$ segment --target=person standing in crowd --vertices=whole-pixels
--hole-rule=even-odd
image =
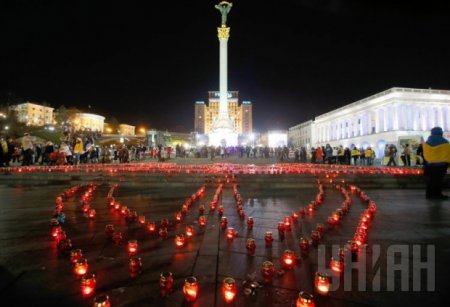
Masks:
[[[431,129],[431,134],[423,145],[424,163],[424,177],[427,185],[426,188],[426,198],[431,199],[448,200],[449,196],[442,194],[443,183],[447,170],[450,165],[450,143],[443,136],[443,131],[441,127],[435,127]]]
[[[0,137],[0,167],[2,167],[6,166],[6,162],[8,153],[8,145],[4,138],[2,137]]]
[[[401,158],[404,165],[405,166],[411,166],[411,150],[408,143],[403,146],[403,150],[401,154]]]
[[[397,147],[396,149],[395,145],[391,144],[389,147],[388,155],[389,157],[389,162],[388,160],[387,166],[392,166],[390,165],[397,166],[397,164],[395,160],[397,151]]]
[[[34,146],[33,139],[29,134],[30,133],[24,133],[24,137],[22,139],[22,145],[23,155],[22,166],[28,166],[33,164],[33,150]]]
[[[423,165],[424,158],[423,157],[423,145],[424,144],[420,143],[417,148],[416,151],[416,166],[420,166]]]
[[[358,159],[360,155],[360,153],[359,149],[355,146],[354,146],[351,152],[351,155],[353,159],[353,165],[355,165],[356,167]]]

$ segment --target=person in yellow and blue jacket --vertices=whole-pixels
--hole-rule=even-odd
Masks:
[[[441,127],[435,127],[431,129],[431,134],[423,145],[424,165],[424,172],[425,180],[427,185],[426,190],[426,199],[433,199],[448,200],[450,197],[442,194],[443,185],[443,181],[450,164],[450,144],[448,140],[443,137],[443,131]]]

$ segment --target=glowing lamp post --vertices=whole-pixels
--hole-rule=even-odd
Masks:
[[[160,274],[159,284],[160,286],[160,294],[163,296],[165,296],[171,293],[173,288],[173,282],[174,284],[173,276],[171,272],[165,272]]]
[[[81,282],[81,291],[84,297],[89,297],[93,295],[95,291],[96,285],[96,281],[94,273],[89,275],[86,275],[82,277]]]
[[[318,272],[316,272],[315,279],[315,286],[316,292],[322,295],[328,295],[329,290],[330,286],[330,280],[328,275],[324,273]]]
[[[178,234],[180,235],[176,235],[174,240],[175,244],[176,247],[178,248],[182,248],[185,244],[185,238],[183,234]]]
[[[287,269],[289,269],[293,268],[296,262],[296,258],[294,252],[290,250],[285,250],[283,253],[282,258],[282,262],[283,266]]]
[[[264,238],[265,240],[265,246],[267,247],[271,247],[272,245],[273,239],[274,241],[272,232],[268,231],[265,234]]]
[[[185,279],[183,287],[183,293],[186,300],[190,302],[195,301],[198,295],[199,289],[197,279],[194,277],[189,277]]]
[[[226,303],[230,303],[234,301],[237,295],[237,287],[236,283],[234,279],[230,277],[228,277],[223,280],[222,287],[222,294],[223,298]]]
[[[264,261],[261,267],[261,273],[263,278],[265,282],[272,282],[273,277],[275,273],[275,267],[273,263],[269,261]]]
[[[188,239],[193,237],[195,232],[194,233],[194,228],[191,226],[186,226],[185,231],[186,236]]]
[[[137,254],[138,252],[138,244],[137,240],[129,240],[128,243],[127,247],[128,253],[131,256],[133,256]]]
[[[81,276],[85,275],[88,271],[88,264],[87,259],[83,258],[82,259],[78,259],[74,264],[73,269],[75,276]]]
[[[226,231],[226,235],[227,239],[231,241],[232,240],[235,238],[236,232],[234,228],[232,227],[228,227]]]
[[[315,307],[315,304],[313,299],[313,295],[303,291],[299,293],[299,296],[296,302],[296,307]]]
[[[111,302],[110,304],[109,296],[107,295],[100,295],[96,297],[95,297],[93,305],[93,307],[111,307]]]

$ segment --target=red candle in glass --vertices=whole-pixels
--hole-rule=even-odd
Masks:
[[[200,205],[198,209],[199,211],[199,215],[203,215],[205,210],[205,209],[204,205]]]
[[[176,235],[174,240],[175,244],[176,247],[179,248],[183,247],[185,244],[185,238],[183,234],[179,234],[181,235]]]
[[[62,227],[59,225],[55,225],[57,226],[53,226],[51,230],[51,236],[56,239],[56,238],[61,231],[62,231]]]
[[[71,249],[72,249],[72,244],[70,239],[66,238],[64,239],[62,239],[58,242],[57,247],[60,252],[65,255],[67,255],[69,254]]]
[[[115,202],[114,205],[114,209],[117,211],[121,209],[121,204],[119,202]]]
[[[266,247],[271,247],[272,245],[273,239],[274,241],[272,232],[268,231],[266,232],[265,233],[265,237],[264,235],[265,243]]]
[[[302,207],[300,210],[300,214],[303,218],[305,216],[306,212],[305,208]]]
[[[236,283],[234,279],[230,277],[228,277],[223,280],[222,287],[222,294],[223,298],[226,303],[230,303],[234,301],[237,295],[237,287]]]
[[[90,274],[82,277],[81,282],[81,291],[84,297],[88,297],[94,294],[96,286],[96,281],[95,276],[94,274]]]
[[[173,282],[174,284],[173,277],[173,276],[171,272],[165,272],[160,274],[159,284],[160,286],[160,292],[162,296],[165,296],[171,293],[173,288]]]
[[[124,216],[128,214],[128,210],[127,206],[122,206],[120,209],[122,215],[124,215]]]
[[[313,213],[315,208],[315,205],[312,203],[308,205],[308,211],[311,213]]]
[[[107,236],[111,237],[115,230],[114,225],[112,224],[107,224],[105,227],[105,232]]]
[[[165,228],[168,227],[169,223],[168,219],[162,219],[160,222],[160,226],[161,228]]]
[[[335,219],[331,216],[329,218],[328,216],[327,222],[330,226],[334,226],[336,223]]]
[[[75,250],[71,250],[70,255],[70,260],[73,265],[77,262],[78,262],[78,260],[82,259],[82,250],[80,249],[73,249]]]
[[[144,216],[139,216],[138,219],[138,223],[142,226],[144,226],[146,223],[146,217]]]
[[[120,232],[115,231],[112,235],[112,239],[115,244],[118,245],[121,243],[122,239],[122,233]]]
[[[247,238],[246,245],[247,252],[249,255],[253,255],[255,251],[256,247],[256,243],[254,239],[253,238],[249,238],[248,240]]]
[[[56,241],[58,245],[60,241],[64,239],[67,239],[67,236],[64,230],[62,230],[58,232],[56,238],[55,236],[55,241]]]
[[[322,295],[327,295],[329,291],[330,286],[330,282],[329,277],[327,274],[319,272],[316,272],[315,279],[315,288],[318,293]]]
[[[89,209],[88,213],[88,217],[92,219],[95,218],[96,212],[96,210],[94,209]]]
[[[138,244],[137,240],[129,240],[128,243],[127,247],[128,253],[131,256],[136,255],[138,252]]]
[[[279,233],[284,233],[285,229],[285,224],[283,222],[279,222],[278,224],[278,228],[277,226]]]
[[[283,253],[282,259],[282,263],[285,268],[290,269],[295,265],[296,261],[295,255],[293,251],[289,250],[285,250]]]
[[[185,231],[186,236],[188,239],[193,237],[195,232],[194,233],[194,229],[193,226],[186,226]]]
[[[330,266],[331,270],[335,272],[340,273],[343,271],[344,264],[342,260],[340,258],[336,259],[332,257],[330,261]]]
[[[224,212],[224,207],[220,205],[218,208],[218,212],[219,216],[222,216]]]
[[[53,229],[54,226],[58,226],[59,225],[59,221],[55,218],[52,218],[50,221],[50,227]]]
[[[81,276],[85,275],[88,271],[88,264],[87,259],[83,258],[80,258],[82,259],[78,259],[74,264],[73,269],[75,276]]]
[[[297,221],[299,216],[298,215],[296,212],[292,212],[292,215],[291,216],[293,221]]]
[[[302,253],[307,253],[309,251],[310,245],[309,240],[305,238],[301,237],[299,240],[299,246]]]
[[[362,246],[364,244],[364,240],[365,241],[363,236],[359,234],[355,234],[353,239],[354,241],[357,245],[358,246]]]
[[[129,269],[130,273],[134,276],[138,274],[140,274],[142,267],[142,261],[140,257],[133,257],[129,259]]]
[[[241,219],[244,219],[245,217],[245,211],[242,209],[238,211],[238,213]]]
[[[182,216],[181,212],[176,212],[175,215],[175,222],[180,222],[182,220]]]
[[[147,228],[150,233],[154,233],[156,230],[156,223],[152,222],[150,222],[147,224]]]
[[[181,213],[183,214],[187,214],[188,208],[189,207],[185,204],[182,205]]]
[[[249,230],[253,228],[254,222],[253,217],[248,217],[247,220],[247,227]]]
[[[316,229],[315,231],[311,231],[311,237],[313,244],[317,245],[319,242],[321,237],[320,232],[319,233]]]
[[[264,261],[261,267],[261,273],[263,278],[265,282],[271,282],[275,273],[275,267],[273,263],[269,261]]]
[[[325,226],[321,223],[317,223],[316,226],[316,230],[320,233],[321,237],[325,231]]]
[[[199,216],[198,222],[201,227],[204,227],[206,224],[206,220],[205,216],[201,215],[203,216]]]
[[[168,237],[168,233],[167,228],[160,228],[159,231],[159,237],[163,239],[166,239]]]
[[[226,216],[222,216],[221,219],[221,228],[223,229],[227,227],[227,218]]]
[[[302,290],[299,294],[299,296],[296,302],[296,307],[315,307],[315,304],[313,299],[313,295],[305,292],[303,291]]]
[[[228,240],[233,240],[236,234],[236,232],[234,228],[232,227],[228,227],[226,231],[226,236]]]
[[[198,295],[199,289],[197,279],[194,277],[188,277],[187,279],[186,277],[183,287],[183,293],[186,300],[190,302],[193,301],[195,301]]]
[[[290,231],[291,229],[291,220],[289,216],[286,216],[284,219],[283,224],[284,222],[284,228],[286,231]]]
[[[82,207],[82,211],[85,213],[87,213],[89,211],[90,207],[90,205],[86,203],[83,203]]]
[[[108,295],[100,295],[96,297],[95,297],[93,306],[96,307],[111,307],[110,300]]]

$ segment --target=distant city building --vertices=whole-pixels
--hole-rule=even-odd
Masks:
[[[307,137],[311,138],[311,146],[326,145],[328,142],[331,146],[358,147],[372,147],[375,151],[378,158],[382,158],[386,144],[394,144],[398,146],[407,143],[411,144],[413,148],[429,135],[430,129],[435,126],[441,126],[447,134],[450,130],[450,91],[446,90],[416,89],[406,88],[392,88],[316,117],[311,124],[311,134]],[[292,144],[300,144],[302,141],[296,128],[298,125],[291,128],[289,139]]]
[[[299,124],[293,127],[289,128],[288,135],[288,143],[290,147],[299,148],[304,147],[309,150],[311,147],[313,137],[312,135],[314,132],[313,126],[314,122],[310,119],[309,121]]]
[[[130,125],[126,124],[119,124],[119,131],[121,135],[128,136],[134,136],[135,134],[135,126]]]
[[[10,109],[16,111],[18,121],[27,125],[32,126],[41,126],[54,124],[54,117],[53,112],[54,108],[53,108],[35,103],[30,102],[26,102],[20,104],[11,106]]]
[[[100,115],[89,113],[76,113],[71,120],[73,126],[75,131],[92,131],[103,132],[104,130],[104,123],[105,117],[104,117]]]
[[[249,101],[238,102],[238,91],[228,91],[228,114],[233,121],[235,126],[235,131],[239,134],[251,134],[253,130],[252,103]],[[208,134],[211,130],[215,119],[219,113],[219,109],[220,91],[208,91],[209,96],[208,103],[201,101],[196,101],[195,106],[195,116],[194,127],[195,131],[201,134]]]
[[[260,142],[258,145],[272,147],[272,148],[279,147],[283,147],[288,145],[288,132],[285,130],[270,130],[265,133],[261,135]]]

